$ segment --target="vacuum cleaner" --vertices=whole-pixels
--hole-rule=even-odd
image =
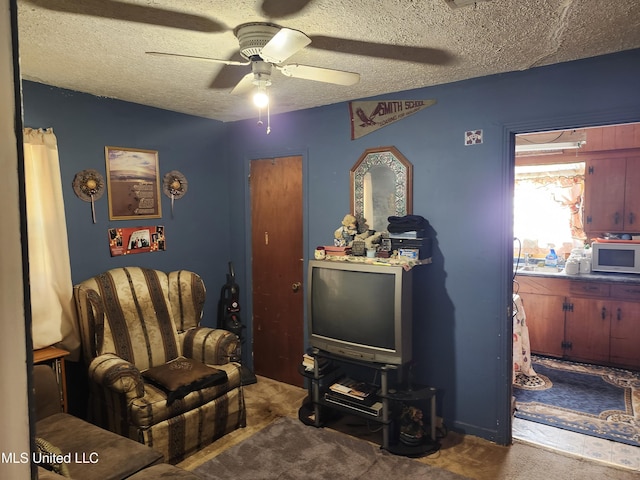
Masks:
[[[234,270],[232,262],[229,262],[229,272],[226,276],[226,282],[222,287],[218,307],[218,311],[217,328],[227,330],[235,334],[239,340],[238,347],[231,360],[241,364],[241,380],[243,385],[249,385],[257,382],[257,378],[246,366],[242,365],[242,345],[244,342],[243,331],[246,327],[242,323],[239,313],[241,309],[239,301],[239,285],[236,283]]]

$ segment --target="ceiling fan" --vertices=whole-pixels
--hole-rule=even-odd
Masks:
[[[228,32],[228,28],[222,20],[212,18],[207,15],[182,12],[171,8],[145,4],[155,2],[128,3],[131,0],[84,0],[80,2],[70,2],[66,0],[19,0],[36,7],[53,11],[119,21],[147,24],[170,28],[210,33]],[[367,41],[313,34],[310,48],[328,51],[337,51],[350,54],[375,58],[384,58],[430,65],[446,65],[455,61],[455,57],[446,50],[422,46],[399,45],[367,40]],[[284,18],[290,18],[307,9],[314,0],[262,0],[256,7],[259,15],[271,21]],[[230,76],[216,79],[212,85],[213,88],[232,87],[238,80]],[[240,28],[252,24],[238,26],[234,31],[239,40]],[[302,76],[302,71],[307,69],[298,67],[298,76]],[[445,0],[460,3],[472,0]],[[276,34],[269,34],[265,44]],[[233,65],[232,61],[222,61],[218,62]],[[268,23],[258,25],[274,25]]]
[[[264,22],[246,23],[236,27],[233,31],[239,43],[239,52],[228,60],[193,56],[166,52],[146,52],[155,55],[173,56],[219,63],[230,67],[221,69],[212,81],[210,88],[231,89],[232,94],[242,94],[251,90],[261,94],[263,100],[268,100],[267,89],[271,84],[273,69],[279,70],[285,76],[341,85],[353,85],[359,82],[360,77],[357,73],[285,62],[297,52],[308,46],[314,50],[332,51],[361,56],[392,59],[396,61],[435,65],[445,65],[455,62],[455,58],[448,50],[422,46],[415,46],[319,35],[308,36],[300,31],[282,27],[268,22],[292,17],[308,9],[315,0],[242,0],[245,4],[254,3],[258,16],[264,18]],[[125,24],[136,23],[167,28],[209,33],[226,33],[230,30],[222,19],[215,19],[204,13],[182,12],[171,7],[162,7],[163,2],[153,2],[134,0],[84,0],[80,2],[70,2],[66,0],[19,0],[25,4],[51,11],[117,21]],[[243,72],[236,66],[250,66],[251,72],[240,77]],[[224,9],[218,13],[224,18]],[[270,110],[267,103],[267,119]]]
[[[360,77],[358,73],[294,63],[282,63],[311,43],[311,39],[301,31],[281,27],[273,23],[261,22],[244,23],[233,30],[239,42],[239,52],[244,61],[228,60],[179,54],[172,53],[148,51],[147,54],[161,56],[171,56],[205,61],[234,66],[251,66],[251,72],[242,77],[232,90],[232,94],[240,95],[245,94],[253,89],[258,93],[266,94],[266,88],[272,84],[271,76],[274,68],[289,77],[347,86],[359,83]]]

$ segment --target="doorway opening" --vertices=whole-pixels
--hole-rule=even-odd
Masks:
[[[605,223],[594,222],[594,217],[604,214],[603,204],[610,205],[609,196],[602,198],[602,190],[594,187],[597,181],[588,179],[595,169],[611,164],[628,166],[640,162],[640,124],[627,124],[516,135],[513,213],[514,247],[514,293],[522,302],[526,328],[517,327],[514,312],[514,339],[518,334],[525,345],[514,347],[514,363],[529,361],[536,355],[559,362],[572,360],[629,369],[634,374],[640,371],[640,359],[620,360],[619,352],[629,335],[636,335],[635,330],[615,335],[613,323],[606,332],[606,342],[585,335],[573,340],[577,332],[575,316],[586,317],[591,307],[600,301],[607,308],[616,302],[614,294],[603,290],[600,295],[588,295],[584,302],[575,291],[576,281],[588,281],[596,279],[586,269],[567,279],[566,262],[574,253],[588,257],[589,247],[594,238],[633,238],[636,233],[630,224],[619,223],[604,227]],[[512,435],[515,439],[640,471],[640,447],[609,441],[519,418],[512,418]],[[621,204],[635,203],[632,195],[624,197],[624,178],[620,184],[612,176],[602,183],[611,185],[612,191],[622,190]],[[572,290],[544,291],[544,280],[572,282]],[[528,287],[521,291],[518,280],[524,277],[533,278],[539,289],[534,292]],[[619,304],[637,317],[639,299]],[[550,266],[546,258],[552,247],[555,251],[557,266]],[[600,357],[595,353],[603,344],[607,351]],[[584,346],[576,348],[575,342],[585,342]],[[634,166],[626,175],[635,175]],[[514,401],[514,413],[519,405]],[[531,370],[535,376],[535,363]]]

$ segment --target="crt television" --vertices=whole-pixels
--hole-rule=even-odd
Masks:
[[[339,356],[378,363],[400,365],[408,363],[412,357],[412,272],[404,270],[401,266],[385,266],[351,262],[310,260],[308,268],[307,297],[309,342],[311,346]]]

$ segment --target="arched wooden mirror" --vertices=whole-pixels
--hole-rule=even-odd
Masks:
[[[361,155],[350,171],[351,181],[351,210],[360,223],[364,219],[371,230],[382,231],[387,230],[389,216],[403,216],[412,213],[412,164],[394,147],[388,146],[368,149]]]

